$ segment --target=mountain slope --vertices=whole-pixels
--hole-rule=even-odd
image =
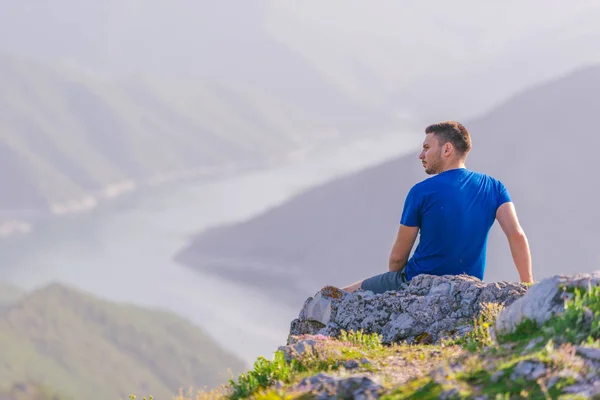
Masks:
[[[0,186],[7,188],[0,195],[1,217],[26,217],[47,211],[60,213],[93,207],[97,201],[142,184],[197,174],[225,173],[230,170],[265,165],[284,160],[292,151],[338,137],[338,126],[323,121],[316,115],[251,85],[236,85],[232,83],[162,82],[143,77],[113,81],[105,81],[92,76],[13,57],[0,56],[0,117],[2,121],[0,135]]]
[[[593,221],[600,218],[597,202],[598,190],[594,150],[600,143],[600,139],[594,132],[596,114],[600,111],[600,67],[589,67],[522,92],[489,113],[473,121],[463,121],[472,134],[474,147],[466,167],[492,174],[505,183],[514,199],[523,226],[530,240],[534,265],[534,278],[538,279],[557,273],[595,269],[600,261],[596,245],[600,236]],[[386,271],[389,252],[395,236],[405,196],[412,185],[426,178],[418,159],[416,153],[345,177],[309,191],[274,209],[243,223],[211,230],[198,236],[175,257],[185,264],[261,286],[267,291],[273,284],[286,294],[282,297],[296,304],[325,284],[341,286],[370,275]],[[485,281],[518,279],[506,241],[496,223],[490,236]]]
[[[228,370],[240,371],[244,363],[222,349],[202,331],[188,322],[169,313],[102,301],[79,291],[56,284],[39,289],[20,301],[0,311],[0,335],[3,345],[0,349],[0,359],[4,360],[0,368],[0,387],[8,388],[15,382],[31,380],[47,384],[64,394],[77,398],[126,398],[133,386],[146,393],[152,393],[155,398],[170,398],[181,388],[199,383],[210,387],[226,382],[229,377]]]

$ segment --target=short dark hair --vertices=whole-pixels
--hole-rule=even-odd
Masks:
[[[461,156],[466,155],[471,149],[472,145],[470,136],[468,131],[461,123],[454,121],[443,121],[427,126],[425,130],[425,134],[433,133],[438,139],[441,145],[450,142],[459,154]]]

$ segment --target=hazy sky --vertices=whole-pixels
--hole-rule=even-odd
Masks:
[[[3,0],[0,18],[0,51],[43,57],[49,61],[87,68],[98,73],[124,75],[137,73],[183,79],[215,79],[250,82],[260,87],[292,85],[296,78],[310,68],[348,95],[357,96],[369,103],[409,109],[426,115],[438,113],[473,113],[535,81],[564,73],[580,65],[600,61],[600,3],[593,1],[507,1],[494,3],[471,0],[447,1],[412,1],[382,0],[375,2],[344,0],[288,2],[265,0],[242,2],[227,0],[218,1],[110,0],[99,2],[69,0],[16,2]]]

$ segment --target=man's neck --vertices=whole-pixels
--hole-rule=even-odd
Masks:
[[[458,161],[451,162],[444,167],[442,171],[443,172],[456,169],[462,169],[466,168],[465,166],[465,162],[460,160],[456,160]]]

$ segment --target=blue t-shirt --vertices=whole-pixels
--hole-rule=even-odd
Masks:
[[[500,181],[488,175],[462,168],[445,171],[414,185],[409,192],[405,201],[400,224],[420,228],[420,236],[418,245],[406,266],[407,280],[419,274],[443,275],[448,274],[455,275],[463,273],[483,279],[486,262],[486,251],[489,232],[495,220],[496,212],[500,205],[511,200],[509,193]]]

